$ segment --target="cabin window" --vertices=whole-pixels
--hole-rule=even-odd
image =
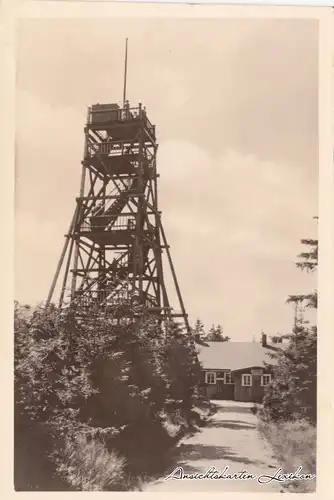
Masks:
[[[216,384],[216,373],[214,372],[206,372],[205,376],[206,380],[206,384]]]
[[[251,386],[252,384],[252,375],[250,374],[242,374],[242,386]]]
[[[271,374],[265,374],[261,376],[261,386],[268,386],[270,384],[271,380]]]
[[[225,384],[234,384],[234,379],[232,373],[228,372],[226,373],[225,374]]]

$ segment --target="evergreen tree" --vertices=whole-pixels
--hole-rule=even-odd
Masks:
[[[228,336],[224,336],[223,330],[222,326],[218,324],[217,326],[213,325],[212,326],[209,331],[205,338],[205,340],[212,342],[223,342],[231,340]]]
[[[197,319],[193,328],[192,329],[192,333],[194,337],[196,340],[203,341],[205,337],[204,325],[200,319]]]
[[[310,326],[304,318],[304,311],[309,308],[317,308],[317,290],[309,294],[301,295],[289,295],[287,302],[295,305],[295,319],[292,333],[283,337],[289,337],[289,344],[286,349],[279,349],[272,357],[276,358],[277,364],[274,368],[274,377],[264,396],[262,416],[266,420],[284,421],[304,418],[312,423],[316,423],[317,369],[317,326]],[[300,242],[310,248],[299,255],[299,260],[296,264],[300,269],[314,272],[318,264],[318,240],[305,239]]]

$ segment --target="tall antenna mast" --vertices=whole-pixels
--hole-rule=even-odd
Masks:
[[[126,98],[126,92],[127,74],[127,64],[128,46],[128,38],[126,38],[125,49],[125,59],[124,74],[124,78],[123,97],[123,107],[125,106]]]

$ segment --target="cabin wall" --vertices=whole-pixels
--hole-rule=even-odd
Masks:
[[[250,368],[240,371],[234,374],[235,385],[234,392],[234,397],[235,401],[261,403],[265,392],[265,387],[261,386],[261,375],[265,374],[269,374],[270,372],[264,370],[256,369],[256,373],[252,373],[252,369],[248,369]],[[248,374],[252,375],[252,386],[242,386],[242,374]]]
[[[206,395],[207,399],[211,399],[215,398],[223,400],[233,400],[243,402],[250,402],[259,403],[262,401],[266,388],[261,385],[261,375],[270,373],[270,372],[259,367],[257,368],[248,368],[242,371],[234,372],[234,384],[225,384],[223,380],[216,379],[216,384],[205,384],[205,375],[206,371],[202,371],[201,378],[201,387],[204,394]],[[248,374],[252,375],[252,386],[242,386],[242,374]]]
[[[202,371],[201,378],[201,386],[205,388],[205,393],[208,400],[214,398],[224,400],[234,400],[234,384],[225,384],[224,377],[224,373],[230,370],[221,370],[219,371],[215,371],[216,375],[216,384],[207,384],[205,381],[205,373],[208,371]],[[215,370],[207,370],[213,372]]]
[[[241,378],[242,380],[241,374],[237,374],[239,375],[235,375],[235,380],[234,397],[235,401],[245,402],[249,402],[254,401],[254,397],[253,388],[252,386],[246,387],[241,385]]]

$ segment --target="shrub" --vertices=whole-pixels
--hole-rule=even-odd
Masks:
[[[277,359],[277,364],[273,369],[274,376],[270,385],[267,389],[263,399],[263,408],[261,412],[261,416],[264,420],[280,422],[278,421],[284,421],[305,419],[314,424],[316,423],[317,381],[316,383],[317,371],[317,335],[316,328],[307,329],[305,327],[297,329],[291,336],[290,343],[286,349],[277,351],[273,356]]]

